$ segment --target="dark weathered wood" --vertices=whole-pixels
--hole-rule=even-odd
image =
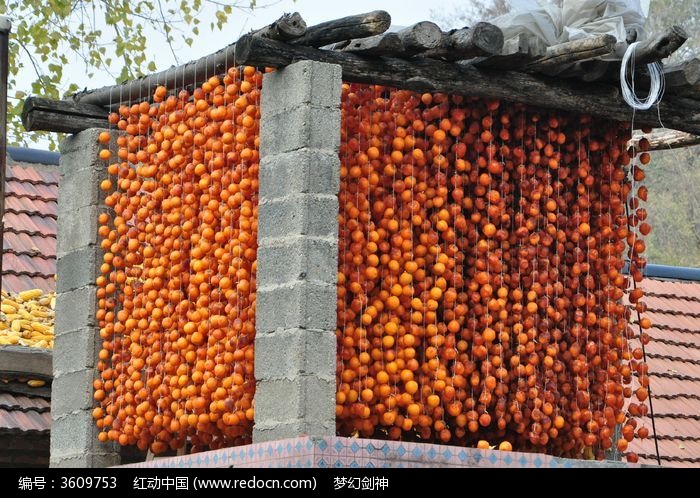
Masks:
[[[386,11],[379,10],[371,12],[347,17],[322,23],[309,27],[304,35],[289,42],[296,45],[303,45],[313,47],[320,47],[347,40],[369,37],[383,33],[390,27],[391,21],[391,16]]]
[[[267,26],[253,32],[254,35],[275,39],[284,40],[289,40],[300,37],[306,33],[307,27],[306,23],[298,12],[295,12],[290,14],[286,13],[278,20]]]
[[[626,40],[627,44],[630,44],[636,42],[639,35],[638,29],[635,27],[629,27],[627,28],[626,29]]]
[[[363,55],[372,55],[377,56],[384,55],[399,54],[403,52],[403,45],[400,39],[396,33],[386,33],[371,37],[349,41],[341,50]]]
[[[437,58],[450,61],[462,60],[475,57],[496,55],[501,53],[504,41],[501,29],[491,23],[480,22],[469,28],[464,28],[444,33],[437,47],[419,54],[423,57]]]
[[[674,89],[673,93],[684,97],[693,99],[700,100],[700,83],[690,86],[681,87]]]
[[[664,66],[664,71],[665,83],[667,88],[690,86],[700,83],[700,58],[694,58],[678,64]]]
[[[584,38],[563,43],[548,47],[546,50],[545,56],[527,65],[526,70],[537,71],[554,68],[590,59],[597,57],[611,54],[617,41],[615,37],[607,34]]]
[[[75,133],[91,127],[107,128],[109,125],[107,120],[108,112],[105,108],[94,105],[61,100],[55,100],[36,97],[29,97],[25,100],[21,118],[26,131],[50,131],[68,133]]]
[[[663,65],[666,93],[685,94],[689,89],[695,85],[700,84],[700,58],[694,58],[678,64]],[[586,70],[582,77],[583,81],[614,81],[619,82],[619,75],[620,61],[588,61],[583,64]],[[650,81],[647,66],[635,67],[635,87],[639,89],[645,89],[649,88]],[[602,69],[602,71],[594,72],[594,67]],[[689,96],[695,92],[689,92]]]
[[[28,114],[23,121],[24,128],[28,131],[47,131],[74,134],[89,128],[108,128],[109,125],[107,119],[102,119],[90,118],[74,115],[64,115],[40,110],[36,110]]]
[[[427,21],[423,21],[396,32],[403,46],[405,52],[412,53],[416,53],[437,47],[442,38],[442,32],[437,24]]]
[[[662,33],[652,38],[640,42],[635,49],[635,64],[647,64],[658,61],[669,56],[684,44],[688,37],[687,33],[679,25],[674,25]]]
[[[448,63],[431,59],[419,58],[408,60],[385,57],[368,58],[345,52],[330,51],[291,45],[272,40],[244,37],[237,43],[236,58],[240,63],[262,66],[284,67],[298,60],[313,60],[341,65],[345,81],[372,83],[420,91],[448,92],[527,103],[531,105],[593,115],[617,121],[630,121],[632,113],[620,95],[619,90],[615,85],[603,84],[590,85],[566,80],[555,80],[512,71],[495,71],[481,70],[473,66]],[[667,127],[700,135],[700,102],[675,96],[667,96],[658,106]],[[655,125],[658,121],[657,109],[643,112],[637,111],[634,122],[639,125]]]
[[[651,134],[644,136],[649,140],[650,146],[649,150],[663,150],[681,148],[700,144],[700,136],[674,130],[658,130],[653,130]],[[635,135],[629,144],[636,146],[642,137],[641,135]]]
[[[523,67],[537,59],[543,57],[546,53],[547,46],[542,40],[532,34],[521,33],[517,36],[509,39],[505,41],[500,55],[495,55],[490,57],[473,59],[471,63],[479,67],[488,68],[518,69]]]
[[[190,85],[197,85],[205,80],[206,75],[210,75],[223,73],[227,68],[235,64],[234,56],[235,50],[235,42],[216,52],[194,61],[156,73],[116,85],[106,86],[101,88],[79,92],[66,100],[101,106],[106,106],[110,104],[129,103],[150,97],[158,85],[162,85],[175,88]],[[268,30],[264,28],[252,34],[252,36],[264,36],[271,39],[279,29]],[[272,24],[280,26],[288,26],[287,13]],[[285,32],[289,31],[288,27],[284,27]]]

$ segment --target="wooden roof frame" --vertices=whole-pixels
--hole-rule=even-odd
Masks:
[[[156,85],[193,86],[199,84],[203,75],[220,73],[233,64],[280,68],[300,60],[312,60],[341,65],[345,81],[377,84],[423,92],[445,92],[524,103],[538,107],[570,111],[623,122],[631,121],[633,112],[623,99],[618,85],[620,61],[607,61],[600,58],[612,53],[617,39],[606,35],[545,47],[534,37],[522,35],[504,44],[501,30],[488,22],[444,33],[433,23],[421,22],[395,33],[387,33],[392,18],[385,11],[375,11],[307,27],[299,13],[286,14],[274,23],[244,36],[236,42],[213,54],[187,64],[118,85],[80,92],[64,100],[53,100],[31,97],[26,100],[22,118],[27,131],[45,130],[75,133],[90,127],[107,127],[108,104],[129,104],[137,100],[123,97],[151,95]],[[653,139],[654,148],[681,147],[700,143],[700,59],[692,59],[678,65],[666,66],[667,92],[661,102],[650,110],[634,112],[634,125],[649,127],[659,126],[659,114],[667,127],[678,132],[667,131]],[[637,65],[658,61],[670,55],[686,41],[687,35],[679,26],[673,26],[661,34],[638,44],[635,59]],[[643,71],[639,71],[638,87],[649,83]],[[628,33],[627,43],[636,40],[636,32]]]

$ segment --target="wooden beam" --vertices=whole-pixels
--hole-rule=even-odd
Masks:
[[[544,57],[536,60],[526,66],[526,70],[534,71],[555,70],[563,66],[597,57],[611,54],[614,50],[617,40],[613,35],[604,34],[593,37],[589,37],[558,44],[547,48]]]
[[[451,61],[462,60],[475,57],[496,55],[501,53],[504,44],[503,33],[500,28],[492,24],[484,22],[480,22],[471,27],[445,32],[436,48],[417,54],[422,57],[436,58]]]
[[[650,144],[649,150],[664,150],[682,148],[700,144],[700,136],[674,130],[656,129],[651,134],[643,135],[635,135],[630,142],[630,145],[636,146],[641,138],[646,138]]]
[[[298,12],[290,13],[286,13],[275,22],[254,32],[256,35],[268,38],[283,40],[289,40],[300,37],[306,33],[307,29],[306,23]]]
[[[500,54],[489,57],[473,59],[470,63],[476,66],[484,68],[500,68],[513,70],[521,68],[539,58],[543,57],[546,53],[547,46],[542,40],[534,35],[525,33],[521,33],[517,36],[509,39],[505,41]]]
[[[304,35],[289,42],[296,45],[303,45],[313,47],[320,47],[352,39],[363,38],[380,34],[385,32],[390,27],[391,21],[391,16],[386,11],[380,10],[367,13],[350,16],[309,27]]]
[[[396,33],[402,44],[405,55],[413,54],[437,47],[442,38],[442,32],[437,24],[427,21],[423,21],[403,29]]]
[[[678,64],[664,66],[664,75],[666,87],[671,88],[688,86],[692,86],[700,83],[700,58],[694,58]]]
[[[403,44],[397,34],[392,32],[361,39],[351,40],[342,46],[340,50],[354,53],[362,55],[375,56],[397,54],[403,52]]]
[[[235,42],[212,54],[206,56],[194,61],[156,73],[119,84],[76,93],[66,100],[100,106],[106,106],[110,104],[131,103],[139,99],[144,99],[150,97],[158,85],[162,85],[175,88],[189,85],[195,85],[204,81],[206,75],[221,74],[229,67],[234,65]],[[298,13],[284,15],[269,26],[253,32],[250,36],[263,37],[272,39],[276,36],[287,37],[301,29],[301,25],[304,21]]]
[[[36,97],[29,97],[25,100],[21,117],[25,130],[30,131],[47,131],[67,133],[76,133],[89,128],[108,128],[109,124],[107,119],[109,111],[101,107],[83,103],[78,103],[67,100],[55,100]]]
[[[564,80],[555,80],[512,71],[495,71],[481,70],[473,66],[448,63],[431,59],[416,58],[409,61],[390,57],[367,58],[350,53],[316,49],[309,47],[295,46],[276,41],[247,36],[238,41],[235,59],[241,63],[262,66],[283,67],[299,60],[312,60],[341,65],[345,80],[366,83],[370,83],[421,91],[447,92],[526,103],[533,106],[571,111],[624,122],[631,119],[632,111],[622,99],[616,86],[605,84],[593,85]],[[668,96],[658,105],[661,116],[668,127],[700,135],[700,102],[675,96]],[[658,122],[657,109],[636,113],[635,124],[652,126]]]
[[[674,25],[655,37],[643,41],[635,48],[635,64],[647,64],[661,60],[669,56],[684,44],[688,37],[684,29],[677,25]]]
[[[666,93],[685,94],[685,90],[689,89],[695,85],[700,84],[700,58],[693,58],[677,64],[663,65]],[[605,80],[619,82],[619,75],[620,61],[587,61],[581,64],[587,70],[581,76],[583,80],[588,82]],[[635,87],[639,89],[648,89],[650,83],[648,71],[646,66],[635,68]]]

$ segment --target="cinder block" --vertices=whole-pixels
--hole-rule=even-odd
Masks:
[[[102,468],[120,465],[120,454],[115,450],[114,452],[100,453],[102,452],[95,453],[91,452],[80,454],[72,454],[64,456],[51,457],[49,465],[53,468]]]
[[[77,330],[86,327],[91,327],[95,326],[96,322],[95,314],[97,309],[96,286],[92,285],[70,291],[57,294],[56,302],[56,310],[55,333],[59,335],[65,332]]]
[[[57,263],[57,273],[59,276],[57,283],[57,292],[61,293],[73,290],[89,285],[93,285],[99,273],[99,267],[102,263],[102,250],[97,246],[89,246],[84,248],[65,254],[58,258]]]
[[[304,236],[293,236],[277,239],[264,239],[258,249],[258,275],[257,280],[259,286],[268,286],[301,280],[316,281],[331,284],[335,284],[337,280],[338,256],[338,242],[336,238],[323,238]]]
[[[88,368],[93,368],[96,362],[96,357],[100,347],[102,339],[100,338],[98,329],[94,327],[87,327],[76,330],[63,332],[57,335],[53,352],[53,364],[54,374],[58,375]]]
[[[298,194],[259,203],[259,215],[258,236],[261,243],[267,238],[275,238],[296,235],[305,235],[337,238],[338,230],[338,199],[336,195],[316,194]]]
[[[67,254],[89,246],[97,245],[98,241],[98,227],[97,219],[100,213],[105,212],[105,208],[96,205],[92,205],[79,208],[75,211],[69,214],[59,215],[58,219],[57,250],[57,255],[59,258]]]
[[[71,215],[78,209],[86,206],[103,204],[105,199],[105,194],[100,188],[100,182],[108,176],[105,167],[85,168],[77,170],[70,170],[69,174],[62,176],[59,184],[58,203],[58,210],[59,218],[64,215]]]
[[[339,107],[342,88],[342,71],[340,65],[322,63],[314,61],[301,61],[264,76],[261,97],[261,104],[263,112],[282,112],[303,105],[309,105],[331,107]]]
[[[298,328],[322,330],[335,330],[337,319],[337,292],[335,284],[324,284],[316,282],[299,281],[292,284],[270,287],[258,288],[256,304],[257,315],[256,320],[256,327],[257,333],[272,332],[279,328],[288,329]]]
[[[287,379],[292,380],[311,375],[323,380],[335,382],[337,339],[334,331],[309,330],[301,329],[280,329],[270,333],[257,333],[255,341],[256,360],[255,365],[255,376],[258,381]]]
[[[260,188],[259,192],[261,200],[270,200],[295,193],[316,193],[337,195],[339,190],[340,172],[340,162],[339,155],[334,151],[304,148],[290,152],[266,156],[261,159],[260,166]]]
[[[56,372],[52,384],[52,392],[51,409],[52,417],[58,417],[69,413],[68,418],[72,418],[75,410],[87,410],[92,409],[93,405],[92,386],[95,374],[94,369],[90,368],[63,373]]]
[[[262,157],[288,152],[305,148],[318,149],[329,151],[339,151],[340,141],[340,108],[301,106],[276,115],[267,115],[263,106],[260,131],[260,153]]]
[[[94,158],[99,161],[98,154],[103,145],[98,142],[99,133],[106,130],[98,128],[91,128],[73,135],[67,135],[60,144],[61,161],[60,166],[61,174],[74,169],[84,168],[94,161],[86,161],[86,158]]]
[[[282,423],[277,422],[269,423],[256,421],[253,431],[253,442],[257,443],[269,441],[274,441],[308,435],[309,436],[334,436],[336,429],[335,421],[322,422],[303,420],[299,419]]]
[[[255,400],[256,422],[272,423],[277,422],[285,423],[295,419],[325,423],[335,420],[334,404],[335,394],[335,380],[323,380],[311,375],[293,380],[262,380],[257,382]]]
[[[97,433],[98,431],[92,416],[91,410],[77,410],[65,416],[56,417],[52,408],[52,420],[50,442],[50,451],[52,460],[67,456],[73,456],[79,454],[86,453],[101,444],[97,439]]]

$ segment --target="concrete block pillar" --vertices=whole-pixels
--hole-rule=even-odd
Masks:
[[[257,290],[256,312],[255,371],[256,379],[254,443],[304,435],[335,435],[335,383],[338,228],[338,215],[341,72],[340,66],[309,61],[302,61],[265,76],[262,89],[261,120]]]
[[[101,467],[119,464],[118,447],[97,441],[97,430],[92,415],[93,404],[92,384],[97,375],[95,366],[101,342],[95,316],[97,308],[95,280],[102,262],[102,251],[98,243],[97,226],[98,215],[105,210],[104,199],[99,187],[101,181],[107,177],[105,162],[97,158],[101,146],[98,142],[98,135],[103,129],[89,129],[65,139],[61,146],[59,195],[58,202],[57,291],[51,415],[52,419],[50,450],[50,463],[52,467]]]

